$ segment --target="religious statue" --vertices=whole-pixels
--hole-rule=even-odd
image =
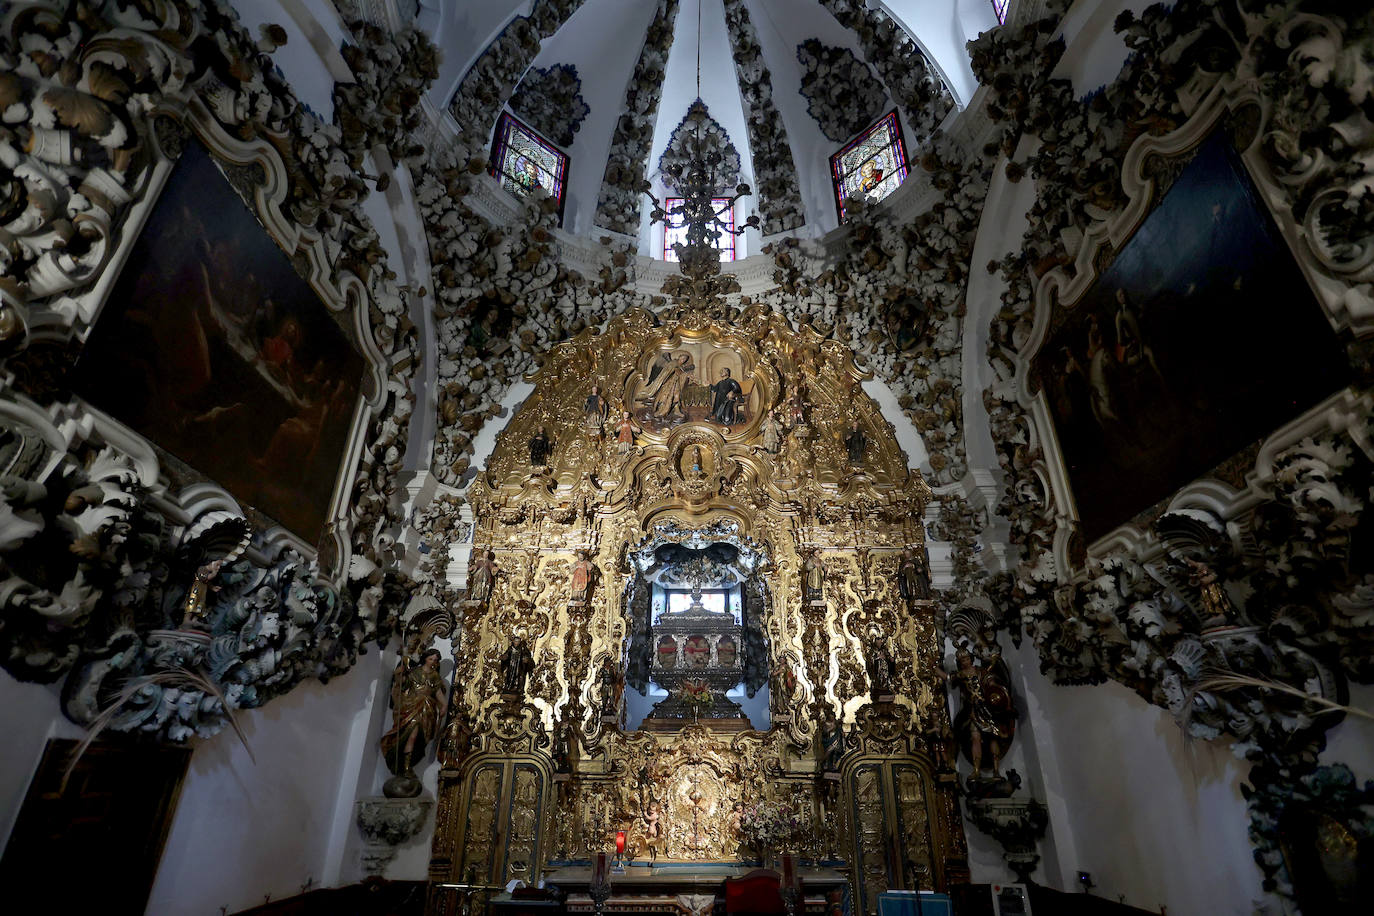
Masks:
[[[848,461],[851,465],[860,466],[864,463],[867,445],[867,440],[857,420],[852,423],[849,432],[844,441],[847,451]]]
[[[899,567],[898,582],[900,596],[906,601],[925,600],[932,598],[929,569],[923,550],[908,546],[903,552]]]
[[[794,389],[790,395],[784,409],[784,419],[785,423],[798,439],[806,439],[811,435],[807,424],[803,402],[803,395],[800,389]]]
[[[529,441],[528,445],[531,465],[538,467],[548,466],[554,443],[548,435],[546,428],[540,427],[539,431]]]
[[[605,656],[598,672],[599,693],[601,712],[602,717],[616,717],[618,713],[619,702],[621,693],[620,686],[620,676],[610,656]]]
[[[424,650],[417,664],[407,657],[401,659],[393,676],[391,699],[393,711],[393,727],[379,739],[384,760],[394,776],[384,784],[384,793],[389,797],[414,797],[421,792],[421,784],[414,771],[414,765],[424,759],[428,744],[435,737],[446,708],[447,700],[444,682],[438,672],[440,653],[436,648]]]
[[[577,553],[578,558],[572,569],[571,578],[571,589],[570,600],[572,604],[583,605],[591,602],[597,576],[597,569],[590,559],[587,551],[580,549]]]
[[[652,861],[656,861],[657,855],[661,852],[666,855],[667,851],[667,828],[663,821],[663,815],[661,805],[657,800],[650,802],[646,809],[641,813],[641,827],[644,837],[645,847]]]
[[[494,551],[488,549],[480,553],[477,558],[469,562],[467,596],[469,600],[485,605],[490,597],[495,580],[500,571],[495,559]]]
[[[732,378],[730,369],[724,367],[720,372],[720,380],[710,386],[713,395],[712,406],[712,419],[726,426],[732,426],[742,420],[742,405],[744,398],[741,386],[738,381]]]
[[[742,844],[744,840],[743,831],[744,802],[737,801],[733,805],[727,820],[727,827],[730,839],[737,844]]]
[[[628,454],[633,448],[635,435],[641,429],[635,424],[629,411],[622,411],[622,415],[615,427],[616,431],[617,451],[622,456]]]
[[[1185,556],[1183,560],[1189,569],[1189,584],[1199,589],[1206,618],[1203,622],[1204,629],[1234,623],[1235,610],[1215,571],[1207,563]]]
[[[833,707],[827,704],[820,734],[822,755],[822,771],[826,773],[838,773],[841,759],[845,752],[845,736],[842,724],[837,717]]]
[[[458,769],[471,750],[474,736],[473,719],[465,709],[456,708],[439,744],[438,755],[441,765],[446,769]]]
[[[896,671],[895,663],[883,640],[877,633],[871,634],[865,652],[866,670],[870,683],[870,698],[875,702],[884,696],[889,696],[894,693],[893,682]]]
[[[181,625],[181,629],[208,629],[209,599],[211,593],[219,591],[220,586],[212,584],[219,572],[223,563],[223,559],[216,559],[198,567],[186,597]]]
[[[705,476],[703,455],[701,447],[698,445],[693,447],[691,464],[690,469],[691,478],[695,480],[700,480]]]
[[[825,573],[825,568],[815,550],[807,553],[803,567],[805,596],[807,600],[817,601],[823,599],[823,592]]]
[[[502,694],[524,697],[526,688],[526,682],[534,667],[534,660],[531,652],[522,636],[517,635],[500,659],[500,669],[502,676]]]
[[[608,415],[608,405],[605,399],[600,394],[599,386],[593,385],[590,394],[586,397],[583,410],[584,416],[584,427],[599,436]]]
[[[571,751],[570,723],[563,721],[556,727],[551,752],[554,774],[568,774],[572,772]]]
[[[673,357],[662,356],[651,370],[649,378],[639,396],[639,400],[649,402],[651,415],[654,419],[662,421],[685,418],[682,401],[683,390],[694,381],[695,364],[690,353],[680,353]]]
[[[954,729],[973,766],[973,779],[982,779],[984,770],[990,769],[993,780],[1000,779],[1000,761],[1009,748],[1015,730],[1016,712],[1010,689],[1005,681],[999,654],[995,660],[984,667],[975,666],[974,655],[966,649],[956,651],[957,670],[952,677],[939,670],[940,677],[957,682],[963,696],[963,705],[954,722]]]
[[[776,454],[780,451],[783,434],[782,426],[773,410],[768,410],[761,427],[762,444],[765,451],[771,454]]]

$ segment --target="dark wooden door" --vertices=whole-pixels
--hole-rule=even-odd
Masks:
[[[96,743],[87,749],[64,787],[61,780],[77,742],[56,738],[48,743],[0,862],[0,886],[19,899],[44,899],[61,911],[140,915],[144,911],[190,757],[191,749],[134,744]]]

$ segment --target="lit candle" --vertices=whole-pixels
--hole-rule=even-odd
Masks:
[[[626,843],[626,835],[625,831],[617,831],[615,840],[616,844],[616,850],[617,854],[624,854]]]

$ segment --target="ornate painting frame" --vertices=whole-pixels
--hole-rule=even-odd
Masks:
[[[340,325],[365,362],[359,402],[353,408],[346,445],[335,474],[325,528],[314,544],[278,524],[264,532],[263,557],[284,545],[312,560],[325,545],[323,571],[335,585],[341,585],[350,553],[349,488],[362,451],[367,427],[384,403],[388,362],[373,336],[368,311],[370,293],[358,276],[331,268],[328,247],[320,234],[292,220],[285,211],[291,177],[278,150],[265,140],[243,141],[226,132],[199,98],[192,96],[180,105],[164,98],[148,115],[153,128],[148,136],[154,161],[139,197],[131,202],[122,224],[110,232],[116,241],[94,284],[67,300],[76,320],[63,321],[70,312],[38,309],[30,312],[30,343],[48,340],[83,346],[95,328],[136,243],[159,202],[182,151],[174,148],[191,136],[203,145],[222,171],[235,170],[237,196],[251,193],[251,211],[267,234],[297,266],[307,265],[309,274],[302,277],[327,310],[344,317]],[[113,447],[133,459],[142,485],[160,494],[162,502],[174,519],[184,515],[187,524],[211,511],[243,518],[246,513],[236,497],[207,477],[173,490],[162,448],[114,417],[75,394],[58,409],[62,428],[77,435],[44,437],[67,452],[78,444]]]
[[[1084,543],[1066,461],[1044,387],[1035,383],[1035,362],[1050,335],[1053,314],[1058,308],[1073,312],[1103,273],[1109,251],[1120,252],[1163,198],[1156,199],[1159,181],[1153,171],[1158,161],[1177,160],[1194,152],[1229,118],[1253,118],[1251,139],[1238,156],[1334,332],[1356,332],[1374,325],[1372,316],[1361,317],[1346,309],[1339,290],[1334,286],[1330,261],[1311,240],[1311,227],[1299,227],[1276,201],[1281,199],[1279,187],[1257,147],[1268,115],[1267,101],[1250,91],[1223,83],[1201,97],[1185,124],[1164,135],[1142,135],[1130,147],[1123,158],[1122,185],[1129,203],[1084,230],[1071,266],[1055,267],[1040,278],[1035,290],[1034,324],[1026,342],[1016,353],[1013,377],[1020,403],[1031,419],[1037,447],[1043,452],[1042,480],[1056,525],[1051,556],[1061,584],[1084,580],[1086,559],[1124,551],[1142,560],[1158,556],[1163,549],[1157,538],[1134,521],[1126,521],[1089,544]],[[1217,465],[1167,496],[1164,513],[1199,508],[1226,519],[1254,507],[1274,480],[1274,457],[1306,438],[1325,431],[1345,429],[1371,409],[1367,401],[1346,387],[1295,417],[1265,437],[1240,489],[1215,477]]]
[[[115,731],[135,730],[175,743],[214,734],[228,724],[231,710],[258,707],[310,677],[325,680],[352,667],[364,640],[387,637],[405,603],[395,599],[406,574],[391,562],[400,515],[391,499],[414,404],[412,378],[420,358],[408,289],[399,285],[363,201],[372,190],[353,168],[380,138],[347,135],[303,106],[229,8],[219,3],[138,8],[104,5],[75,20],[37,0],[19,0],[0,14],[6,51],[23,47],[8,85],[14,96],[0,177],[10,193],[8,262],[0,291],[0,473],[5,479],[0,509],[8,510],[0,554],[0,610],[5,616],[0,663],[19,680],[62,683],[62,710],[80,725],[120,704]],[[248,209],[361,359],[363,370],[347,429],[332,480],[327,518],[316,543],[255,518],[229,491],[73,394],[73,368],[162,192],[182,142],[191,137],[204,146]],[[164,690],[159,680],[199,666],[214,684]],[[211,633],[234,649],[208,662]],[[131,678],[146,681],[131,702],[119,694]]]

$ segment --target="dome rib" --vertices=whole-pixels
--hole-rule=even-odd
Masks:
[[[464,132],[480,126],[481,132],[474,138],[468,138],[469,143],[485,144],[502,107],[514,92],[540,51],[542,41],[554,35],[586,0],[537,0],[529,16],[514,17],[473,62],[448,105],[449,112]]]
[[[725,17],[745,118],[755,175],[755,182],[763,235],[770,235],[799,227],[805,223],[805,214],[801,199],[793,155],[785,126],[772,98],[771,76],[764,62],[763,52],[748,11],[741,0],[724,0]]]
[[[596,208],[595,226],[627,235],[637,234],[639,228],[641,205],[640,187],[645,180],[669,51],[672,45],[680,0],[658,0],[658,8],[646,34],[645,41],[625,93],[624,112],[616,123]]]
[[[819,0],[822,6],[844,27],[856,35],[865,58],[876,70],[889,95],[899,106],[913,135],[910,145],[913,149],[922,145],[935,131],[954,106],[954,98],[922,50],[901,25],[881,11],[865,8],[862,0]]]

